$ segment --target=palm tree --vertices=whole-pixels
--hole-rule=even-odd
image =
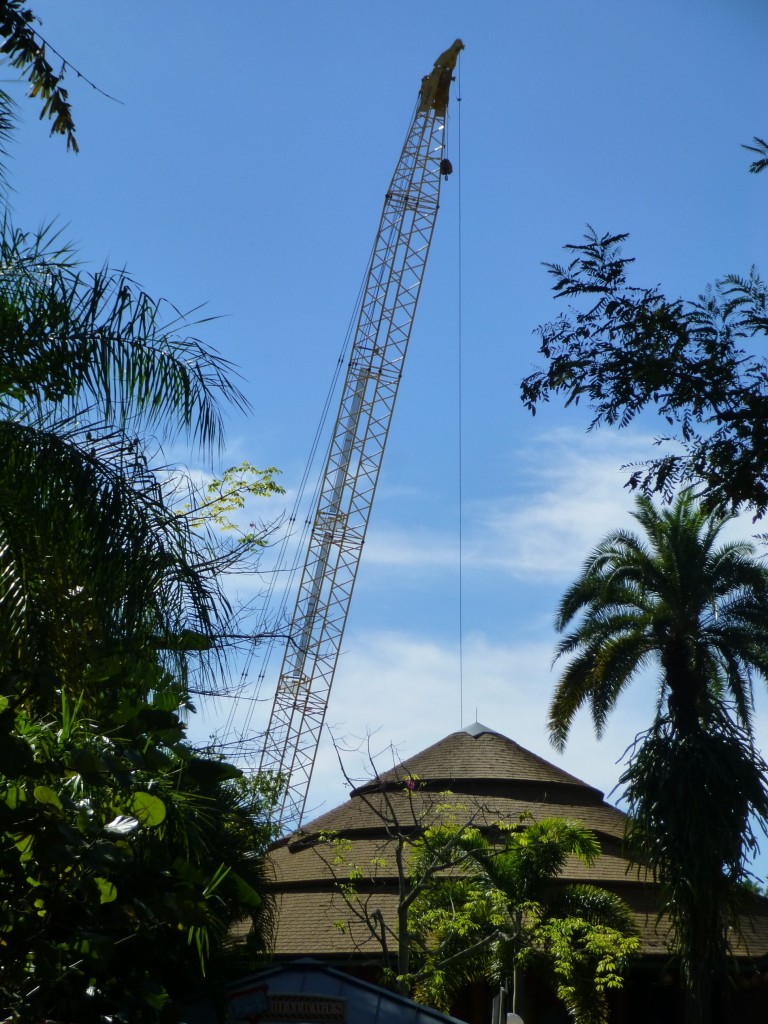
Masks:
[[[73,253],[49,230],[30,235],[13,228],[7,218],[0,228],[0,618],[0,657],[28,672],[55,661],[63,667],[65,650],[82,651],[84,636],[126,640],[139,648],[150,639],[179,633],[184,628],[211,636],[215,617],[227,607],[213,572],[203,570],[208,556],[192,538],[189,522],[169,507],[161,478],[150,464],[147,434],[162,439],[186,430],[205,452],[212,453],[222,440],[222,399],[243,407],[245,399],[230,381],[228,363],[182,331],[183,317],[147,296],[125,273],[104,269],[88,275],[78,266]]]
[[[724,970],[730,927],[737,925],[739,883],[744,877],[746,856],[755,846],[750,817],[768,818],[765,765],[753,745],[753,675],[768,677],[768,570],[749,541],[722,542],[721,533],[734,514],[704,509],[690,491],[684,491],[669,506],[657,507],[646,497],[638,497],[633,514],[645,535],[619,529],[597,546],[562,599],[555,622],[560,632],[570,629],[558,644],[556,658],[571,656],[558,681],[549,714],[550,737],[557,748],[563,749],[576,712],[587,703],[598,737],[623,690],[643,670],[657,669],[653,727],[638,739],[623,778],[632,821],[630,833],[636,858],[653,868],[662,882],[686,983],[688,1021],[707,1021],[711,1012],[713,978]]]
[[[532,968],[542,973],[553,985],[576,1024],[605,1024],[608,1012],[606,989],[621,987],[621,973],[638,944],[630,911],[619,897],[595,885],[564,883],[559,876],[569,856],[590,865],[599,857],[600,846],[594,834],[577,821],[550,817],[536,822],[525,815],[517,825],[497,824],[495,835],[488,836],[476,828],[437,827],[427,831],[410,868],[418,874],[422,859],[432,858],[435,844],[452,844],[453,864],[448,876],[433,877],[412,906],[408,929],[422,966],[415,976],[417,997],[444,1010],[464,985],[477,979],[491,979],[510,990],[512,1012],[516,1012],[524,968]]]

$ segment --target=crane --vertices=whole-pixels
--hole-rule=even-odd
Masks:
[[[298,827],[301,823],[367,527],[437,214],[441,179],[450,175],[451,165],[445,154],[445,124],[451,81],[463,43],[459,38],[435,62],[433,70],[422,79],[415,112],[388,189],[364,286],[337,416],[325,466],[260,763],[260,771],[279,773],[286,782],[274,818],[285,827]]]

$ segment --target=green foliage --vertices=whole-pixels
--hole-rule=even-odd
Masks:
[[[532,412],[553,396],[563,396],[565,406],[587,401],[593,414],[590,429],[603,424],[625,428],[645,409],[654,409],[663,421],[665,433],[658,443],[674,442],[664,454],[633,468],[627,484],[648,494],[658,492],[670,500],[678,483],[702,480],[708,506],[732,508],[748,505],[759,518],[768,510],[768,451],[763,444],[764,426],[768,412],[768,362],[754,351],[754,343],[768,334],[767,285],[753,268],[747,276],[726,275],[693,301],[667,298],[657,287],[644,288],[628,283],[628,269],[633,260],[622,254],[627,234],[598,234],[590,228],[583,243],[564,246],[572,258],[567,264],[545,264],[553,280],[554,297],[580,301],[554,321],[538,327],[541,354],[548,362],[521,383],[523,401]]]
[[[106,267],[87,273],[78,264],[76,253],[51,226],[32,234],[15,228],[5,215],[0,232],[0,327],[4,341],[0,358],[0,402],[7,413],[28,416],[55,409],[56,419],[112,427],[158,431],[171,438],[184,429],[204,446],[216,446],[222,437],[221,402],[246,408],[245,398],[232,381],[233,367],[202,342],[182,332],[191,325],[175,308],[146,294],[127,273]]]
[[[62,60],[62,71],[57,75],[47,58],[47,50],[52,49],[34,26],[40,21],[22,0],[3,0],[0,4],[0,53],[4,54],[12,66],[25,74],[30,84],[29,96],[43,101],[39,117],[52,121],[51,133],[62,135],[66,138],[67,149],[77,153],[78,145],[75,136],[75,127],[67,91],[61,84],[68,63]]]
[[[2,837],[0,908],[0,943],[4,949],[0,974],[0,1005],[17,1020],[38,1021],[55,1013],[59,1019],[98,1020],[104,1012],[126,1021],[153,1021],[161,1005],[168,1020],[174,1020],[172,999],[195,989],[232,923],[244,915],[258,917],[263,905],[263,881],[257,854],[271,838],[265,796],[255,781],[246,781],[236,771],[223,769],[216,784],[199,785],[191,768],[198,756],[183,743],[168,743],[142,712],[156,710],[151,702],[136,708],[134,717],[107,732],[68,706],[47,721],[32,718],[21,701],[0,715],[3,738],[13,746],[13,772],[7,756],[0,777],[0,833]]]
[[[252,521],[245,527],[232,517],[232,513],[243,512],[249,499],[262,498],[284,493],[284,489],[273,479],[280,472],[273,466],[261,471],[245,460],[239,466],[229,467],[218,477],[206,483],[199,498],[194,505],[188,503],[180,508],[179,514],[189,516],[193,528],[198,529],[212,524],[222,531],[236,533],[238,544],[259,547],[265,546],[265,532],[263,525],[256,529],[257,524]]]
[[[743,148],[758,155],[758,159],[753,161],[749,168],[750,173],[759,173],[768,168],[768,142],[756,136],[753,139],[753,145],[743,145]]]
[[[744,884],[749,878],[744,862],[759,850],[752,822],[768,822],[768,766],[755,748],[750,732],[734,723],[724,707],[713,711],[708,720],[690,733],[682,734],[668,718],[658,717],[652,728],[639,738],[629,764],[621,778],[630,815],[628,841],[636,859],[649,867],[662,882],[663,906],[673,928],[674,943],[695,1004],[712,1000],[706,985],[714,978],[724,988],[728,953],[739,928],[739,913],[745,911]]]
[[[589,921],[579,915],[561,918],[550,918],[539,925],[536,935],[537,948],[533,951],[536,959],[542,958],[547,964],[558,995],[578,1024],[604,1024],[608,1019],[607,990],[622,988],[627,962],[637,950],[638,942],[636,938],[617,933],[617,929]]]
[[[592,551],[579,576],[564,594],[555,620],[560,632],[575,624],[557,645],[556,658],[570,658],[559,679],[550,708],[549,728],[553,743],[562,750],[574,717],[581,706],[588,703],[598,737],[623,690],[641,669],[656,667],[660,670],[658,698],[679,730],[690,731],[699,722],[707,722],[721,694],[728,697],[740,722],[748,729],[753,707],[752,672],[768,677],[768,570],[749,541],[718,544],[720,533],[734,515],[704,510],[689,491],[680,494],[670,508],[657,508],[647,497],[639,497],[633,515],[643,529],[642,537],[624,529],[611,533]]]
[[[603,1024],[607,1019],[606,989],[622,986],[621,976],[638,945],[629,911],[619,898],[592,885],[566,885],[556,880],[568,856],[575,856],[590,865],[600,853],[596,836],[577,822],[552,817],[536,822],[527,817],[518,825],[497,825],[497,840],[491,841],[478,829],[453,830],[455,846],[449,874],[434,878],[420,893],[411,910],[410,928],[420,957],[415,989],[418,997],[446,1011],[459,989],[471,979],[490,978],[504,984],[526,966],[547,976],[578,1024]],[[410,870],[417,875],[435,837],[427,832],[423,848],[416,851]],[[440,829],[442,843],[451,830]]]
[[[321,832],[313,846],[329,870],[348,913],[334,925],[349,936],[362,935],[369,956],[371,939],[379,945],[384,982],[428,1004],[447,1011],[462,986],[478,978],[504,984],[527,966],[544,974],[580,1024],[604,1024],[606,1004],[604,992],[621,984],[621,974],[638,945],[630,912],[619,898],[594,886],[564,884],[559,877],[569,856],[593,865],[601,850],[597,837],[580,823],[555,817],[536,822],[529,813],[513,824],[489,823],[486,808],[456,802],[449,793],[431,792],[427,783],[411,775],[385,782],[370,761],[380,785],[371,792],[359,788],[357,795],[380,822],[385,837],[380,848],[362,864],[354,858],[355,844],[348,836]],[[396,880],[397,910],[383,909],[379,895],[393,876]]]
[[[223,474],[212,502],[212,529],[196,528],[179,510],[166,467],[153,466],[158,440],[188,435],[207,457],[222,443],[222,403],[245,405],[227,363],[201,342],[183,333],[189,325],[174,309],[150,298],[122,271],[83,272],[72,250],[49,229],[32,235],[15,229],[6,216],[0,228],[0,854],[0,1008],[12,1021],[177,1022],[180,999],[203,991],[214,996],[240,952],[231,950],[230,927],[242,919],[251,930],[243,952],[250,956],[266,946],[272,919],[263,874],[263,853],[273,834],[267,818],[274,791],[272,781],[246,777],[235,767],[185,741],[191,685],[201,677],[213,686],[227,665],[223,639],[233,613],[222,589],[221,572],[237,560],[232,548],[218,548],[214,529],[245,493],[260,497],[276,492],[271,470],[248,480],[250,466]],[[2,13],[28,14],[14,3],[0,5]]]
[[[410,967],[412,937],[408,925],[410,909],[420,893],[443,871],[454,863],[459,839],[472,830],[472,815],[463,803],[454,801],[447,792],[430,792],[426,784],[414,774],[389,782],[380,781],[373,794],[362,792],[358,794],[381,824],[384,836],[380,848],[361,863],[354,858],[354,844],[349,837],[331,832],[321,832],[312,846],[333,877],[335,890],[344,902],[348,916],[334,921],[334,927],[352,935],[351,923],[358,925],[353,934],[361,934],[378,945],[381,951],[380,965],[384,982],[406,995],[414,983]],[[395,913],[381,910],[379,882],[395,876],[398,900]],[[409,870],[413,852],[419,848],[419,871]],[[375,763],[371,757],[371,765],[378,778]]]

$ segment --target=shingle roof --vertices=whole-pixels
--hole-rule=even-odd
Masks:
[[[362,926],[352,921],[343,900],[334,890],[335,878],[344,878],[352,864],[359,868],[358,891],[375,893],[376,905],[387,919],[394,920],[397,903],[393,841],[387,837],[383,822],[393,817],[402,825],[412,819],[414,830],[427,822],[453,818],[459,824],[472,818],[481,827],[497,822],[516,823],[525,815],[535,820],[553,816],[577,819],[597,834],[603,853],[591,869],[576,858],[569,858],[561,874],[564,881],[593,882],[618,893],[630,905],[646,954],[667,953],[669,927],[658,919],[658,889],[636,866],[632,866],[622,850],[626,816],[605,801],[601,792],[493,730],[477,724],[454,733],[352,791],[350,799],[305,825],[301,831],[281,839],[272,849],[270,857],[279,896],[276,955],[363,956],[381,952]],[[768,954],[768,901],[760,900],[744,930],[752,955]],[[334,850],[318,841],[321,833],[331,833],[342,841],[338,863],[333,865]],[[418,780],[413,790],[406,784]],[[346,930],[337,925],[345,920]]]
[[[381,959],[381,948],[362,923],[351,918],[342,897],[324,892],[285,892],[279,897],[278,910],[281,922],[281,941],[275,952],[281,957],[305,955],[307,948],[312,948],[314,956],[333,957]],[[626,891],[620,888],[616,890],[630,907],[641,941],[644,953],[652,955],[669,955],[668,927],[657,922],[656,908],[648,898],[628,887]],[[376,893],[376,906],[387,920],[395,920],[397,908],[397,894],[390,892]],[[761,935],[755,937],[761,941],[760,949],[765,949],[766,931],[763,927]]]
[[[526,795],[509,796],[492,794],[442,791],[430,785],[422,791],[424,798],[428,795],[433,799],[435,820],[439,817],[439,807],[452,808],[456,817],[466,820],[473,815],[480,824],[489,824],[495,821],[516,822],[520,816],[529,812],[536,819],[555,816],[577,818],[594,831],[620,840],[624,833],[625,816],[615,808],[603,801],[596,805],[591,803],[583,804],[577,799],[567,801],[562,793],[544,791],[540,788],[533,789]],[[322,832],[349,834],[381,830],[381,816],[385,813],[387,803],[402,823],[407,820],[413,796],[403,791],[378,792],[357,790],[350,800],[317,818],[283,841],[292,848],[300,847]]]
[[[584,802],[602,801],[602,793],[499,733],[479,723],[475,724],[453,733],[405,761],[354,792],[363,792],[375,786],[377,781],[400,782],[404,776],[410,775],[436,783],[446,782],[446,788],[456,789],[463,782],[501,782],[506,787],[514,787],[515,783],[546,785],[577,791]]]

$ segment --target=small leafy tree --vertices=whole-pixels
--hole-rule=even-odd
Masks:
[[[442,1009],[448,1009],[458,990],[469,981],[484,978],[512,988],[514,1012],[523,969],[539,970],[549,979],[577,1024],[605,1024],[608,1018],[607,991],[622,986],[622,974],[639,944],[628,908],[618,897],[594,885],[564,884],[557,879],[569,855],[593,865],[600,853],[596,836],[579,823],[560,818],[524,819],[516,824],[498,823],[491,836],[474,827],[460,831],[443,827],[428,830],[410,868],[418,876],[422,860],[439,837],[445,847],[452,841],[454,854],[450,872],[431,878],[414,903],[410,926],[421,955],[416,987],[417,996]]]
[[[527,967],[545,972],[579,1024],[605,1024],[606,990],[621,986],[621,974],[638,944],[628,908],[615,896],[593,885],[565,885],[556,879],[570,854],[592,865],[600,854],[597,838],[578,823],[556,818],[535,822],[528,816],[513,824],[499,823],[492,807],[477,798],[432,790],[426,782],[397,771],[355,790],[355,800],[362,800],[383,834],[373,854],[362,861],[351,838],[335,832],[318,836],[313,848],[329,868],[345,911],[335,925],[348,934],[354,922],[380,948],[383,976],[400,991],[446,1011],[463,985],[474,979],[494,980],[501,985]],[[389,897],[396,888],[394,912]],[[342,765],[347,783],[353,783]]]
[[[347,836],[333,832],[321,833],[313,847],[335,879],[335,890],[343,902],[345,914],[334,922],[337,928],[349,934],[351,922],[357,922],[366,938],[372,938],[380,950],[383,978],[406,995],[414,984],[412,965],[414,935],[409,922],[413,904],[433,879],[455,862],[458,844],[465,828],[472,828],[477,820],[487,820],[487,810],[481,803],[470,808],[446,792],[432,792],[417,777],[397,772],[396,779],[380,780],[368,739],[368,759],[377,782],[355,790],[357,800],[361,800],[380,827],[382,838],[372,856],[362,863],[355,855],[354,844]],[[381,894],[386,891],[379,883],[385,878],[394,882],[396,889],[396,907],[394,915],[382,907]],[[345,768],[337,746],[342,773],[350,787],[355,785]],[[410,870],[417,846],[420,850],[419,871]],[[454,825],[450,834],[435,827],[449,822]]]

